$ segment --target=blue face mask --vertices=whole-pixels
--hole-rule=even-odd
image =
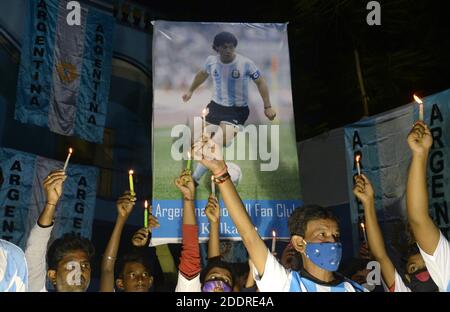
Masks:
[[[305,251],[307,257],[315,264],[321,268],[325,270],[333,272],[338,270],[339,265],[341,260],[342,254],[342,244],[337,242],[335,243],[307,243]]]

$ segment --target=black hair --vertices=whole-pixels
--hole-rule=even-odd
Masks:
[[[123,278],[123,274],[125,267],[126,264],[132,262],[136,262],[141,264],[145,267],[151,277],[153,274],[152,265],[149,257],[144,254],[143,250],[137,248],[131,250],[127,252],[121,257],[116,266],[116,271],[117,275],[119,278]]]
[[[71,233],[66,233],[62,237],[55,240],[49,247],[46,255],[47,259],[48,269],[51,270],[56,270],[59,262],[62,260],[67,253],[75,251],[80,250],[84,251],[87,255],[90,262],[93,257],[95,253],[95,249],[92,243],[89,239],[81,237],[75,234]]]
[[[407,255],[407,259],[410,259],[408,258],[417,254],[421,254],[420,253],[419,249],[416,243],[413,243],[408,246]]]
[[[213,44],[213,48],[216,52],[218,47],[222,46],[227,43],[231,43],[236,47],[238,43],[237,39],[232,33],[228,32],[220,32],[222,33],[218,33],[214,38]]]
[[[217,267],[220,268],[227,270],[230,272],[232,278],[230,287],[231,285],[232,289],[234,287],[236,278],[236,274],[233,268],[233,267],[230,263],[220,260],[220,257],[216,257],[208,259],[208,262],[205,268],[202,269],[200,276],[200,281],[203,286],[205,279],[208,274],[212,269]]]
[[[338,225],[339,222],[332,212],[331,208],[326,208],[316,205],[306,205],[308,206],[300,207],[296,208],[291,215],[288,220],[288,227],[291,235],[298,235],[304,237],[306,230],[308,222],[313,220],[324,219],[334,220]]]

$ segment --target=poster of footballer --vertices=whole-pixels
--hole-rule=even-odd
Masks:
[[[153,154],[153,213],[158,219],[161,226],[153,231],[153,245],[181,241],[181,228],[183,205],[183,196],[174,183],[184,169],[190,169],[195,185],[195,205],[200,241],[208,240],[209,226],[204,209],[211,191],[215,191],[220,203],[220,238],[241,239],[216,188],[211,181],[211,173],[189,154],[191,145],[206,136],[221,146],[230,176],[251,218],[261,237],[270,238],[274,229],[279,238],[288,238],[287,219],[294,209],[302,204],[299,177],[291,87],[287,24],[207,23],[156,21],[154,25],[153,50]]]

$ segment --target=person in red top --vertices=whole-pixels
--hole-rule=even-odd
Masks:
[[[183,213],[182,236],[182,248],[177,285],[175,291],[181,292],[220,291],[231,291],[234,282],[232,269],[225,263],[220,260],[209,261],[207,266],[202,272],[198,234],[198,226],[196,222],[194,201],[195,199],[195,186],[190,172],[185,170],[174,182],[183,195]],[[207,207],[213,204],[211,197],[210,198]]]

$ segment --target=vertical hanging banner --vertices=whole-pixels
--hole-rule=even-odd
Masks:
[[[0,196],[0,238],[10,241],[24,249],[29,232],[36,222],[45,204],[46,200],[42,182],[51,171],[63,168],[64,163],[62,162],[6,148],[0,148],[0,171],[1,175]],[[68,177],[64,184],[63,195],[58,204],[55,217],[55,224],[52,234],[52,239],[60,237],[65,233],[72,232],[90,239],[96,199],[97,168],[80,165],[69,164],[66,173]]]
[[[91,142],[101,143],[103,139],[103,132],[106,120],[111,71],[114,18],[110,15],[86,6],[76,7],[68,6],[69,0],[28,0],[28,7],[25,22],[17,91],[15,118],[21,122],[47,127],[53,132],[68,136],[76,136]]]
[[[365,174],[371,180],[375,193],[375,203],[380,224],[383,228],[386,240],[386,246],[397,246],[403,242],[401,236],[406,236],[406,188],[408,169],[411,159],[411,153],[407,143],[407,137],[414,123],[418,118],[418,105],[413,103],[380,115],[366,119],[345,127],[345,137],[348,186],[353,226],[353,238],[358,237],[359,222],[364,219],[364,211],[362,205],[356,199],[352,192],[353,185],[353,178],[357,172],[355,159],[356,155],[360,155],[361,172]],[[430,213],[444,235],[448,238],[450,222],[448,208],[450,201],[450,164],[449,160],[450,150],[450,124],[449,120],[450,98],[450,89],[424,98],[424,120],[430,128],[434,141],[429,155],[427,176],[428,182],[429,207]]]
[[[153,231],[152,244],[156,244],[181,241],[181,231],[183,203],[181,193],[173,183],[189,162],[194,179],[198,182],[195,207],[201,242],[209,238],[209,224],[203,209],[212,190],[211,173],[200,167],[196,160],[188,161],[191,142],[196,141],[205,133],[224,146],[224,157],[232,179],[254,224],[263,238],[272,238],[272,230],[276,231],[278,238],[289,239],[287,220],[293,210],[302,205],[292,101],[287,30],[287,24],[202,23],[157,21],[154,24],[153,49],[153,74],[154,94],[153,117],[153,213],[159,220],[161,226]],[[240,236],[229,215],[224,203],[220,201],[221,214],[220,237],[238,240]],[[217,196],[221,198],[216,185]]]

